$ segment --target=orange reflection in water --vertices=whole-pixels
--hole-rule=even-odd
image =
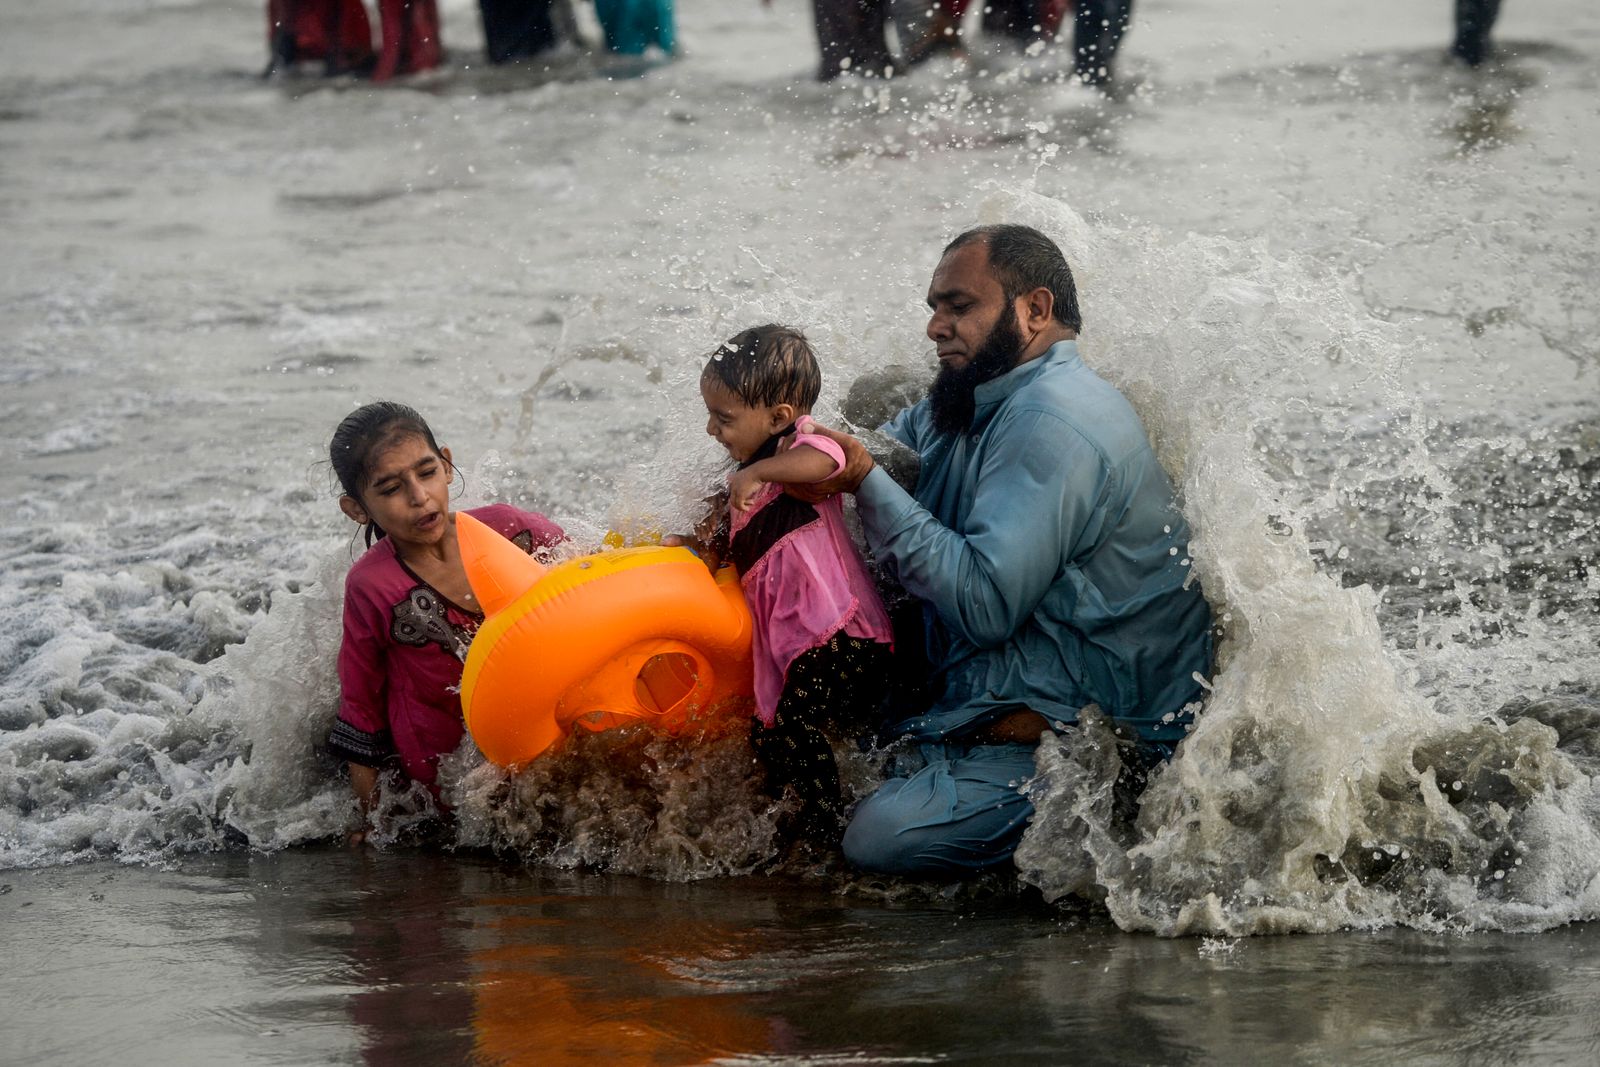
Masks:
[[[684,992],[687,983],[639,953],[544,943],[498,945],[472,954],[476,1059],[483,1063],[553,1066],[604,1063],[616,1065],[700,1063],[713,1058],[771,1050],[772,1028],[768,1019],[749,1014],[743,997],[717,992]],[[504,924],[509,927],[543,924],[525,918]]]

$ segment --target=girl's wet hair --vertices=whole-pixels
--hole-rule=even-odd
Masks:
[[[329,446],[329,460],[344,494],[359,502],[374,457],[392,446],[413,436],[420,436],[434,454],[443,457],[431,429],[421,415],[408,405],[390,401],[382,401],[369,404],[357,409],[344,418],[335,430]],[[363,529],[367,546],[387,535],[375,522],[369,521]]]
[[[718,347],[711,355],[701,378],[718,382],[749,407],[761,407],[784,403],[792,405],[800,413],[809,413],[820,395],[821,373],[811,345],[798,329],[774,324],[768,324],[744,330]]]

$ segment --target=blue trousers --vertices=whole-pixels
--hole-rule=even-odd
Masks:
[[[918,876],[958,876],[1008,864],[1033,812],[1033,805],[1018,789],[1034,772],[1035,746],[1014,744],[968,745],[947,742],[920,746],[927,765],[909,777],[892,779],[859,804],[844,834],[842,849],[847,861],[859,869],[881,873]]]

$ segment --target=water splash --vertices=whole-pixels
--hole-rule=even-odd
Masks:
[[[1028,221],[1053,234],[1083,267],[1084,288],[1116,310],[1086,307],[1085,359],[1128,393],[1179,485],[1195,537],[1189,555],[1221,623],[1223,641],[1203,712],[1173,763],[1151,781],[1135,827],[1115,825],[1112,785],[1121,763],[1096,731],[1041,744],[1038,779],[1030,786],[1038,811],[1017,858],[1026,878],[1052,896],[1093,891],[1125,929],[1229,935],[1396,924],[1530,929],[1591,916],[1600,898],[1594,796],[1589,776],[1557,746],[1558,733],[1531,714],[1514,719],[1443,713],[1380,627],[1380,593],[1318,563],[1309,533],[1320,507],[1394,472],[1394,461],[1423,488],[1401,518],[1446,552],[1459,536],[1450,523],[1458,498],[1449,473],[1427,448],[1415,400],[1396,384],[1413,345],[1365,312],[1335,280],[1293,259],[1279,260],[1260,247],[1191,236],[1175,244],[1108,227],[1089,232],[1064,203],[1002,191],[979,214]],[[1288,479],[1305,455],[1272,453],[1284,430],[1331,411],[1395,428],[1389,447],[1364,451],[1350,432],[1337,456],[1321,455],[1326,498],[1307,499],[1307,484]]]

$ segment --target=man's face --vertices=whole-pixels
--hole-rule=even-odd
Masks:
[[[962,371],[969,365],[1007,313],[1008,305],[1002,287],[989,270],[987,244],[979,240],[952,251],[941,260],[930,283],[927,301],[932,313],[927,326],[927,336],[936,344],[941,370]]]
[[[929,304],[933,310],[927,333],[938,346],[940,369],[929,391],[933,424],[938,432],[966,433],[975,413],[975,388],[1013,369],[1024,345],[1014,305],[1005,299],[1002,287],[988,272],[986,247],[978,243],[955,250],[940,263],[930,287]]]

